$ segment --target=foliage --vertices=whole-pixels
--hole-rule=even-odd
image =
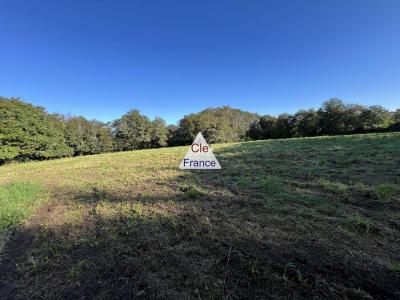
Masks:
[[[93,120],[89,121],[82,117],[72,117],[65,121],[66,125],[66,129],[65,133],[67,142],[70,147],[74,149],[75,155],[80,155],[93,154],[107,152],[113,150],[113,141],[111,128],[100,122]]]
[[[166,126],[165,121],[161,118],[158,117],[152,122],[151,127],[151,147],[156,147],[154,148],[162,147],[167,145],[168,135],[168,130]]]
[[[232,108],[228,106],[217,108],[211,108],[204,110],[199,113],[194,113],[186,116],[180,120],[174,139],[179,144],[186,144],[191,142],[198,132],[202,132],[207,141],[213,143],[243,141],[248,139],[247,133],[252,122],[258,119],[258,116],[255,114]]]
[[[381,106],[375,105],[367,107],[357,104],[346,104],[341,100],[337,98],[333,98],[323,103],[321,108],[317,110],[301,110],[293,115],[285,113],[275,118],[268,115],[260,117],[257,121],[252,123],[250,129],[247,134],[249,138],[254,139],[286,138],[293,137],[302,137],[324,135],[335,135],[356,133],[387,130],[393,131],[400,130],[399,112],[391,113]]]
[[[43,108],[33,106],[14,98],[9,99],[0,97],[0,163],[12,159],[22,160],[33,159],[44,159],[69,156],[72,155],[73,150],[66,144],[64,133],[56,117],[47,114]]]
[[[62,115],[56,114],[49,114],[42,108],[31,105],[14,98],[0,98],[0,164],[14,160],[24,161],[29,160],[38,160],[78,155],[84,155],[120,151],[183,145],[190,144],[198,132],[202,132],[209,143],[235,142],[253,140],[360,133],[367,132],[400,131],[400,109],[390,112],[379,105],[365,106],[357,104],[346,104],[338,98],[333,98],[327,101],[317,110],[300,110],[294,114],[284,113],[277,116],[268,115],[260,116],[256,114],[225,106],[217,108],[211,108],[184,116],[177,125],[166,125],[165,121],[157,116],[153,121],[136,110],[131,110],[120,118],[108,124],[93,120],[88,120],[80,116],[66,118]]]
[[[138,110],[131,110],[113,123],[114,136],[117,150],[132,150],[156,147],[161,147],[167,145],[168,132],[164,121],[160,118],[156,118],[153,122],[148,119],[148,117],[141,115]]]
[[[295,127],[297,131],[297,134],[299,137],[314,136],[318,135],[320,131],[319,124],[319,118],[318,114],[315,110],[311,109],[309,110],[301,110],[297,112],[294,116],[295,123]]]
[[[117,149],[122,151],[127,150],[132,150],[144,148],[151,142],[151,123],[149,119],[145,116],[141,115],[138,110],[131,110],[113,123],[114,133]]]

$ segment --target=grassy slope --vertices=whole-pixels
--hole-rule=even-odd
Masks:
[[[17,258],[19,269],[7,275],[0,275],[0,280],[15,280],[19,296],[70,297],[81,295],[102,297],[183,298],[206,298],[305,297],[394,298],[400,296],[400,209],[400,133],[280,140],[217,145],[212,148],[224,169],[217,171],[183,171],[176,168],[188,148],[181,147],[108,154],[5,166],[0,168],[0,184],[33,180],[40,182],[51,194],[52,204],[47,216],[35,227],[35,243]]]

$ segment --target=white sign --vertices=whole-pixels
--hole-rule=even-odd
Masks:
[[[222,169],[218,161],[212,152],[211,148],[208,145],[200,131],[195,138],[189,150],[181,162],[179,166],[180,169]]]

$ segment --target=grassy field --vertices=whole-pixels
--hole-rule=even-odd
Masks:
[[[189,147],[179,147],[118,153],[0,166],[1,191],[11,184],[23,187],[34,181],[45,190],[49,199],[7,244],[0,264],[0,298],[136,298],[143,299],[300,298],[399,299],[400,293],[400,133],[278,140],[215,145],[213,149],[223,170],[182,171],[176,168]]]

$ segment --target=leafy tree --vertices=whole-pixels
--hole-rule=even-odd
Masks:
[[[365,107],[361,105],[355,104],[350,104],[346,105],[343,117],[344,126],[343,131],[344,133],[359,132],[365,129],[361,118],[362,113],[365,109]]]
[[[382,128],[389,126],[390,122],[390,114],[388,110],[379,105],[373,105],[363,110],[363,111],[360,115],[360,120],[362,121],[364,129],[367,130]]]
[[[251,123],[248,132],[247,130],[247,135],[250,140],[259,140],[263,139],[262,134],[262,129],[260,125],[260,120],[256,120]]]
[[[12,159],[24,160],[33,159],[44,159],[68,156],[72,155],[73,151],[66,143],[63,131],[56,116],[50,116],[43,108],[34,106],[23,102],[16,98],[6,98],[0,97],[0,161],[4,161]]]
[[[242,111],[238,109],[234,109],[228,106],[217,108],[211,108],[204,110],[199,113],[189,115],[180,120],[177,132],[178,138],[182,143],[190,143],[197,134],[198,132],[202,132],[207,140],[212,143],[227,142],[242,141],[248,138],[247,133],[250,128],[251,123],[258,119],[258,115]]]
[[[152,125],[149,119],[145,116],[141,115],[138,110],[131,110],[113,123],[113,128],[116,145],[118,150],[131,150],[147,148],[151,145],[152,137]]]
[[[393,118],[392,116],[393,122],[394,123],[400,123],[400,109],[398,109],[394,112],[393,113]]]
[[[178,126],[174,125],[168,125],[167,128],[167,142],[168,146],[175,146],[184,144],[180,139],[178,132]]]
[[[113,151],[115,147],[114,143],[114,139],[112,134],[112,130],[111,126],[108,125],[98,121],[92,121],[92,124],[95,128],[97,139],[99,144],[100,150],[101,153]]]
[[[311,109],[309,110],[301,110],[296,113],[294,117],[295,127],[296,125],[297,131],[297,135],[301,137],[314,136],[318,135],[320,131],[319,124],[319,118],[318,114],[315,110]]]
[[[202,129],[199,123],[199,122],[194,114],[188,116],[186,116],[182,119],[179,122],[178,128],[175,132],[175,139],[178,143],[178,145],[181,145],[190,144],[193,140],[198,132],[200,132]]]
[[[249,138],[255,140],[266,139],[270,139],[274,137],[274,131],[276,119],[275,117],[269,115],[265,115],[265,116],[260,117],[260,119],[251,123],[250,129],[248,130],[247,134]]]
[[[272,135],[276,138],[287,138],[292,137],[296,135],[296,129],[294,116],[286,113],[284,114],[279,115],[274,124],[274,127]]]
[[[321,130],[321,134],[340,134],[345,132],[346,125],[345,124],[346,105],[341,99],[333,98],[323,103],[322,107],[318,111],[319,118]]]
[[[398,109],[392,113],[392,116],[391,125],[389,125],[388,129],[392,131],[400,131],[400,109]]]
[[[65,120],[66,126],[65,135],[69,146],[74,149],[75,155],[83,155],[100,153],[107,152],[113,150],[113,141],[111,128],[110,128],[103,123],[94,120],[90,121],[87,120],[83,117],[73,117]]]
[[[151,127],[152,125],[151,132],[151,147],[155,147],[155,148],[159,147],[163,147],[167,145],[168,135],[168,130],[167,128],[164,120],[158,117],[152,122]]]

